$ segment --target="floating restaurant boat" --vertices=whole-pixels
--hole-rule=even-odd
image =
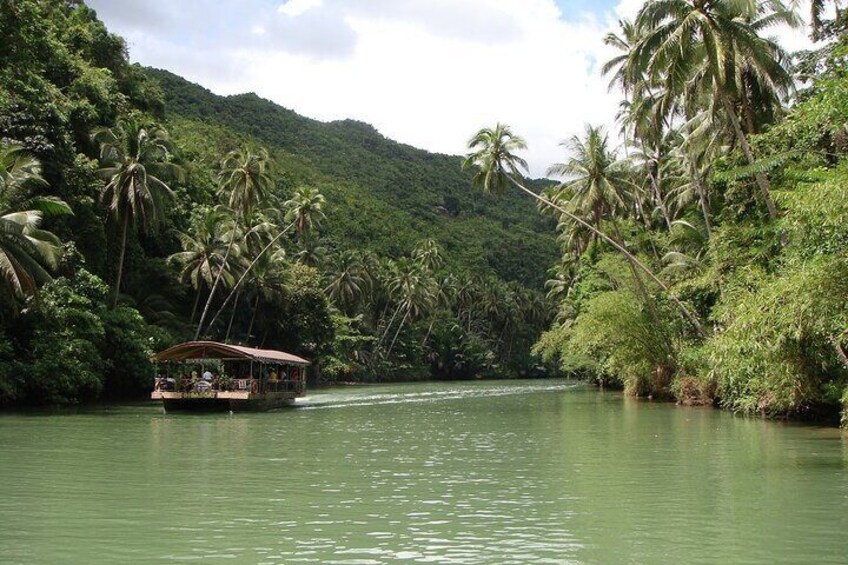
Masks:
[[[282,351],[252,348],[207,341],[191,341],[171,347],[154,355],[153,360],[158,365],[158,373],[151,399],[161,400],[166,411],[183,410],[267,410],[291,404],[305,393],[306,367],[310,362],[302,358]]]

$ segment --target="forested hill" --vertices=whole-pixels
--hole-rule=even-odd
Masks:
[[[531,199],[513,193],[498,199],[476,191],[460,156],[436,155],[391,141],[366,124],[348,121],[321,124],[251,94],[221,97],[168,72],[144,68],[129,61],[125,40],[111,33],[85,3],[59,0],[0,2],[0,221],[0,405],[76,403],[106,397],[145,396],[153,385],[152,353],[178,342],[201,337],[293,352],[311,359],[314,379],[348,381],[534,375],[542,368],[529,351],[556,312],[544,293],[546,271],[559,258],[553,220],[540,217]]]
[[[552,226],[537,213],[531,200],[512,190],[498,200],[472,191],[471,171],[461,169],[462,157],[430,153],[386,138],[370,125],[350,119],[326,123],[304,117],[252,93],[221,97],[164,69],[146,69],[147,74],[159,83],[164,95],[167,121],[180,125],[169,129],[183,145],[217,136],[224,147],[231,131],[246,136],[275,153],[275,162],[289,184],[317,184],[328,201],[325,235],[332,244],[344,248],[365,248],[382,255],[401,256],[425,238],[433,238],[444,247],[449,262],[482,275],[492,272],[504,280],[520,282],[524,286],[541,289],[548,269],[558,258]]]

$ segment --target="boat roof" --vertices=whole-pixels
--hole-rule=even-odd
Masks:
[[[233,345],[210,341],[191,341],[172,346],[152,356],[155,362],[182,361],[196,359],[245,360],[251,360],[266,363],[276,363],[296,365],[308,365],[309,361],[295,355],[281,351],[255,348]]]

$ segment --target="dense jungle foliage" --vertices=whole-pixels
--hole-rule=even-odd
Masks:
[[[634,21],[625,21],[605,41],[622,53],[604,66],[604,71],[625,94],[618,120],[627,145],[617,152],[603,131],[591,127],[569,142],[567,160],[549,171],[566,180],[543,193],[540,212],[558,217],[563,254],[549,282],[550,295],[561,304],[554,324],[534,350],[567,370],[604,383],[619,383],[631,394],[674,399],[683,403],[713,403],[736,411],[769,415],[837,419],[841,402],[844,419],[848,413],[848,209],[846,202],[848,179],[848,84],[846,19],[837,2],[813,2],[811,17],[817,49],[791,57],[767,36],[773,25],[799,25],[798,15],[779,2],[684,2],[657,0],[645,4]],[[491,162],[509,165],[520,140],[501,127],[480,145]]]
[[[199,337],[293,351],[314,360],[315,378],[326,380],[374,380],[529,375],[538,371],[528,352],[556,310],[544,295],[545,267],[557,257],[552,221],[538,216],[526,196],[494,202],[470,191],[471,172],[461,170],[459,157],[432,154],[388,140],[368,125],[351,121],[320,124],[252,95],[220,97],[168,73],[129,64],[124,40],[110,33],[83,2],[55,0],[1,0],[0,13],[0,265],[2,272],[0,323],[0,404],[68,403],[147,394],[152,382],[151,353],[179,341]]]
[[[563,161],[550,167],[551,183],[524,180],[523,140],[503,123],[476,133],[466,159],[432,154],[389,141],[365,123],[312,121],[250,94],[222,98],[167,72],[129,65],[123,40],[109,33],[85,4],[58,0],[4,0],[0,26],[7,48],[0,51],[2,338],[0,345],[0,398],[4,402],[69,402],[143,392],[151,381],[150,352],[176,341],[200,337],[285,349],[310,357],[324,380],[366,380],[533,375],[547,366],[639,395],[775,416],[835,418],[848,403],[848,193],[848,45],[846,17],[837,2],[812,2],[814,51],[790,55],[768,36],[775,25],[799,26],[799,15],[781,2],[651,0],[605,41],[621,52],[602,69],[623,96],[616,133],[592,125],[565,143]]]

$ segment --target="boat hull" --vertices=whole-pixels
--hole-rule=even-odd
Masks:
[[[176,392],[154,391],[151,395],[152,399],[162,401],[165,412],[194,412],[265,411],[292,405],[298,395],[294,393],[255,393],[239,391],[233,392]]]

